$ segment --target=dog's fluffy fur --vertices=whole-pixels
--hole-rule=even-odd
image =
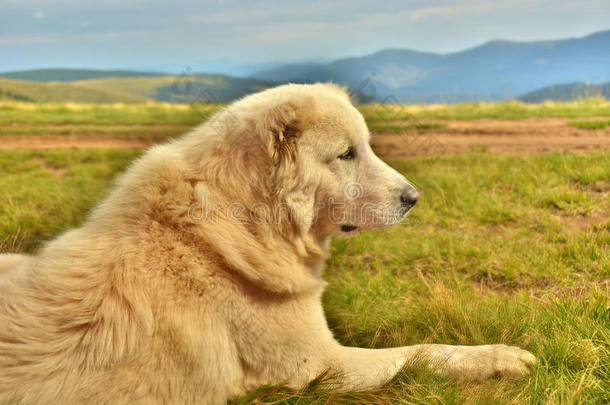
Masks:
[[[82,225],[50,242],[36,256],[0,255],[0,404],[135,404],[220,404],[264,384],[283,383],[300,388],[328,369],[340,376],[339,390],[362,390],[383,385],[408,361],[420,357],[437,371],[474,378],[524,374],[535,360],[527,351],[501,345],[465,347],[438,345],[423,345],[377,350],[342,347],[334,339],[325,321],[320,299],[325,284],[321,277],[328,236],[394,224],[411,208],[400,197],[415,191],[405,179],[375,156],[369,148],[367,126],[343,89],[332,85],[285,85],[243,98],[180,139],[151,149],[123,175],[115,188]]]

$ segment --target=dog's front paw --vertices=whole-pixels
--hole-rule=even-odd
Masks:
[[[531,373],[531,370],[537,361],[536,357],[531,353],[518,347],[498,344],[496,345],[472,346],[446,346],[442,348],[443,354],[446,360],[444,365],[445,370],[451,374],[459,377],[474,380],[480,380],[495,377],[506,377],[517,378]]]
[[[537,361],[536,357],[531,353],[518,347],[499,344],[499,345],[482,346],[491,353],[489,354],[484,354],[483,357],[488,357],[491,362],[487,367],[487,374],[483,377],[519,377],[530,374],[533,367]]]

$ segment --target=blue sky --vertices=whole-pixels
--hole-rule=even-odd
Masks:
[[[189,66],[196,71],[212,71],[227,70],[236,73],[261,67],[268,62],[289,62],[303,60],[328,60],[371,53],[386,48],[406,48],[435,52],[450,52],[478,45],[491,39],[534,40],[575,37],[610,28],[610,0],[459,1],[441,0],[421,1],[369,0],[287,1],[274,0],[258,1],[230,0],[197,1],[117,0],[88,1],[64,0],[0,0],[0,71],[45,67],[129,68],[179,72]]]

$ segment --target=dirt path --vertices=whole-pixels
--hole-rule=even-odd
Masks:
[[[514,154],[523,153],[542,153],[554,151],[610,149],[610,128],[599,130],[585,130],[566,125],[567,119],[557,118],[540,118],[519,121],[497,120],[449,121],[447,128],[428,130],[408,130],[402,133],[378,132],[373,135],[371,144],[380,156],[391,158],[419,155],[468,152],[474,148],[485,148],[489,151]],[[69,149],[92,148],[121,148],[142,149],[176,135],[159,133],[150,134],[139,134],[43,135],[0,135],[0,149]]]
[[[40,150],[53,149],[83,149],[92,148],[143,149],[156,143],[152,138],[145,139],[113,137],[85,136],[76,136],[34,135],[29,136],[21,135],[0,135],[0,149],[36,149]],[[158,140],[160,143],[163,139]]]
[[[172,134],[154,133],[148,134],[143,133],[141,134],[105,134],[71,135],[12,135],[0,134],[0,149],[74,149],[97,148],[113,148],[142,149],[155,144],[160,143],[176,136]]]
[[[510,120],[497,120],[449,121],[446,128],[427,130],[408,130],[401,133],[378,133],[371,139],[371,145],[379,155],[388,158],[398,158],[406,156],[467,152],[477,148],[483,148],[493,152],[513,154],[526,153],[544,153],[554,151],[561,151],[610,149],[610,128],[598,130],[589,130],[568,126],[566,118],[538,118],[518,121]]]

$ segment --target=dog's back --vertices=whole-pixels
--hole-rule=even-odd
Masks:
[[[9,272],[9,271],[25,261],[30,257],[18,254],[0,254],[0,275]]]

